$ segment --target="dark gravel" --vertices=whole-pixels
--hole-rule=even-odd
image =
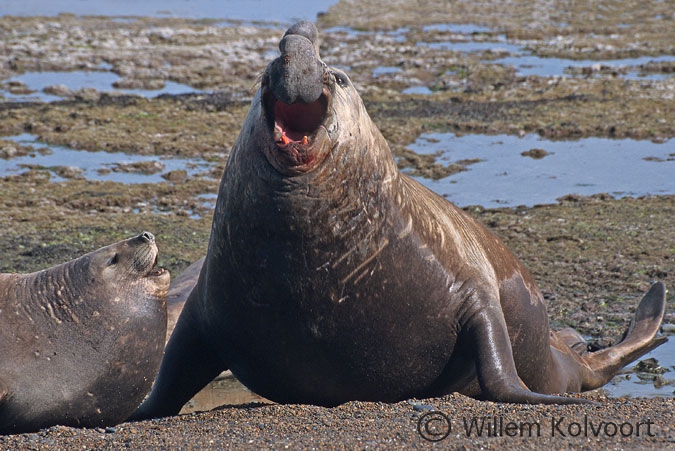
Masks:
[[[675,402],[674,398],[636,399],[631,400],[596,398],[600,405],[558,406],[537,406],[502,404],[478,401],[458,395],[441,398],[406,401],[395,404],[353,402],[333,408],[304,405],[270,405],[256,404],[225,407],[216,411],[120,425],[104,429],[83,429],[55,427],[37,433],[0,437],[0,448],[35,450],[109,449],[407,449],[415,448],[480,449],[671,449],[675,448]],[[424,415],[436,411],[442,412],[450,420],[451,430],[448,436],[435,444],[421,437],[417,427],[421,420],[424,433]],[[444,434],[444,418],[436,416],[443,421],[430,421],[428,429],[432,434]],[[479,435],[476,427],[482,424],[483,428]]]

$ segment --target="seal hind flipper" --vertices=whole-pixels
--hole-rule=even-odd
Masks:
[[[479,310],[477,314],[473,315],[467,327],[469,338],[476,345],[476,373],[482,392],[480,398],[496,402],[504,402],[530,404],[577,404],[594,403],[590,400],[545,394],[530,391],[518,376],[504,316],[499,308],[492,308],[488,307]]]
[[[665,285],[661,282],[655,282],[641,300],[638,306],[629,326],[618,344],[626,343],[643,342],[647,336],[651,341],[659,329],[665,313],[665,296],[666,292]],[[659,337],[664,339],[658,344],[661,344],[666,341],[665,337]]]
[[[656,282],[642,298],[630,323],[621,340],[616,344],[602,350],[586,354],[582,358],[596,376],[593,381],[585,381],[581,390],[590,390],[602,386],[614,377],[618,371],[626,365],[659,346],[667,341],[667,337],[657,337],[665,312],[665,300],[666,288],[662,282]]]

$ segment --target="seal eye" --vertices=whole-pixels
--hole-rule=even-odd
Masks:
[[[108,266],[113,266],[117,264],[118,262],[118,254],[114,254],[114,256],[110,258],[110,259],[108,262]]]
[[[335,78],[336,82],[339,86],[343,88],[347,86],[349,83],[348,79],[346,75],[340,72],[336,71],[332,71],[332,74]]]

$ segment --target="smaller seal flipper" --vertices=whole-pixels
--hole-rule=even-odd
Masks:
[[[169,289],[167,296],[167,328],[166,343],[170,339],[184,305],[191,292],[197,283],[205,258],[203,257],[193,263],[176,278],[172,280]]]
[[[0,379],[0,407],[1,407],[5,400],[8,393],[8,391],[7,387],[3,381],[4,380]]]

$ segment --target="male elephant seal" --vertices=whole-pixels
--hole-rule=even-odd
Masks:
[[[0,274],[0,430],[2,434],[33,431],[56,424],[89,427],[112,425],[122,421],[136,408],[150,389],[161,359],[166,329],[166,297],[170,277],[169,272],[155,266],[158,252],[153,234],[145,232],[138,236],[100,249],[64,264],[31,274]]]
[[[551,394],[592,389],[606,383],[622,366],[663,342],[655,337],[664,313],[665,288],[656,283],[639,306],[635,320],[623,342],[607,350],[581,356],[549,330],[545,301],[530,274],[500,240],[457,207],[399,172],[389,147],[369,117],[356,90],[343,72],[325,65],[316,53],[316,30],[305,21],[288,30],[280,43],[281,56],[269,65],[230,156],[220,186],[207,255],[194,289],[188,298],[169,343],[153,391],[131,420],[173,414],[196,392],[226,368],[252,390],[268,399],[284,403],[308,403],[331,406],[351,400],[396,401],[412,397],[436,396],[455,391],[487,400],[524,403],[576,403],[585,401]]]

